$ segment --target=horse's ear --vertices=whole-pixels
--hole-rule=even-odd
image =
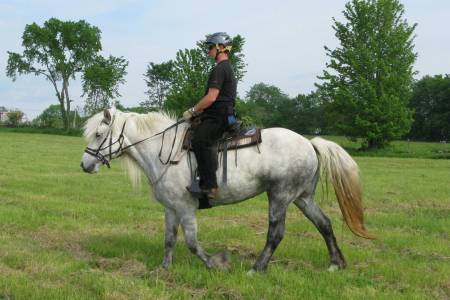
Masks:
[[[109,110],[110,111],[110,115],[113,116],[114,116],[117,110],[114,104],[114,102]]]
[[[110,111],[107,109],[105,109],[104,112],[104,122],[108,124],[112,123],[111,122],[112,117]]]

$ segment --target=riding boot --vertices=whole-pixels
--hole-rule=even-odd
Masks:
[[[202,190],[202,192],[206,195],[207,199],[210,201],[211,204],[211,201],[215,200],[216,196],[217,197],[219,189],[217,188],[212,188],[210,189]]]

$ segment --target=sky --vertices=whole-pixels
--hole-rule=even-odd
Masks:
[[[101,29],[102,55],[122,56],[129,61],[126,83],[119,88],[122,96],[117,99],[125,106],[136,106],[145,99],[146,84],[143,76],[150,62],[159,63],[174,59],[176,52],[180,49],[195,47],[196,41],[203,39],[206,34],[223,31],[233,36],[239,34],[245,38],[244,52],[247,65],[244,80],[238,84],[238,93],[242,98],[252,85],[260,82],[275,85],[291,97],[316,90],[314,86],[325,67],[327,59],[324,47],[334,48],[339,45],[332,28],[333,18],[343,20],[342,12],[347,1],[339,0],[326,0],[306,1],[302,0],[266,1],[240,0],[212,1],[194,0],[190,1],[116,0],[80,0],[76,1],[36,0],[0,0],[0,105],[10,109],[17,108],[24,112],[30,121],[50,105],[58,103],[52,84],[42,76],[26,75],[19,76],[15,82],[6,75],[7,51],[22,53],[21,37],[26,25],[34,22],[41,26],[51,17],[75,21],[82,19]],[[450,0],[400,0],[405,8],[405,17],[410,25],[416,23],[415,51],[419,54],[414,68],[418,71],[417,79],[426,75],[445,74],[450,73],[450,37],[448,33],[450,12]],[[69,93],[76,106],[83,107],[80,74],[76,80],[70,82]]]

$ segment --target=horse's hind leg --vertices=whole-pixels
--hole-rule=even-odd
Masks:
[[[269,193],[269,227],[267,236],[267,240],[264,248],[254,265],[253,268],[254,271],[263,271],[267,269],[267,265],[275,250],[283,238],[285,229],[285,224],[286,210],[289,202],[284,201],[278,196],[273,193]]]
[[[326,243],[330,257],[330,265],[329,270],[333,271],[337,269],[342,269],[346,267],[346,263],[344,258],[337,244],[330,220],[322,211],[317,205],[314,200],[314,193],[304,194],[293,202],[316,227],[323,237]]]

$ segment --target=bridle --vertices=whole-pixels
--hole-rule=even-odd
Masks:
[[[123,150],[123,145],[124,137],[123,133],[125,128],[126,122],[127,121],[125,121],[122,127],[121,132],[118,138],[115,142],[112,142],[112,122],[110,126],[108,133],[100,145],[97,149],[93,149],[88,147],[87,146],[84,152],[93,156],[99,160],[103,165],[107,165],[108,168],[110,168],[110,163],[108,163],[112,160],[112,156],[117,153]],[[100,154],[100,152],[104,150],[109,148],[109,153],[106,158],[101,152]],[[112,146],[116,144],[119,143],[119,147],[116,151],[112,151]],[[104,147],[103,146],[106,142],[109,137],[109,144]],[[108,161],[107,157],[109,157]]]
[[[112,122],[111,122],[108,133],[98,148],[99,149],[94,149],[87,147],[84,152],[96,158],[110,169],[110,162],[113,158],[112,156],[120,152],[120,154],[116,156],[116,158],[121,156],[124,152],[127,149],[145,141],[162,134],[162,140],[160,150],[158,156],[159,160],[163,165],[167,165],[170,161],[176,140],[176,137],[178,129],[178,125],[186,121],[183,118],[162,131],[151,136],[138,141],[132,144],[123,147],[124,137],[124,132],[126,120],[123,125],[119,136],[116,141],[112,141]],[[169,156],[165,162],[161,158],[164,142],[165,132],[175,127],[175,133],[174,138],[172,142],[171,150]],[[119,143],[119,147],[116,151],[112,151],[112,146]],[[109,152],[106,156],[99,152],[106,150],[109,149]],[[104,146],[108,139],[109,137],[109,145]]]

